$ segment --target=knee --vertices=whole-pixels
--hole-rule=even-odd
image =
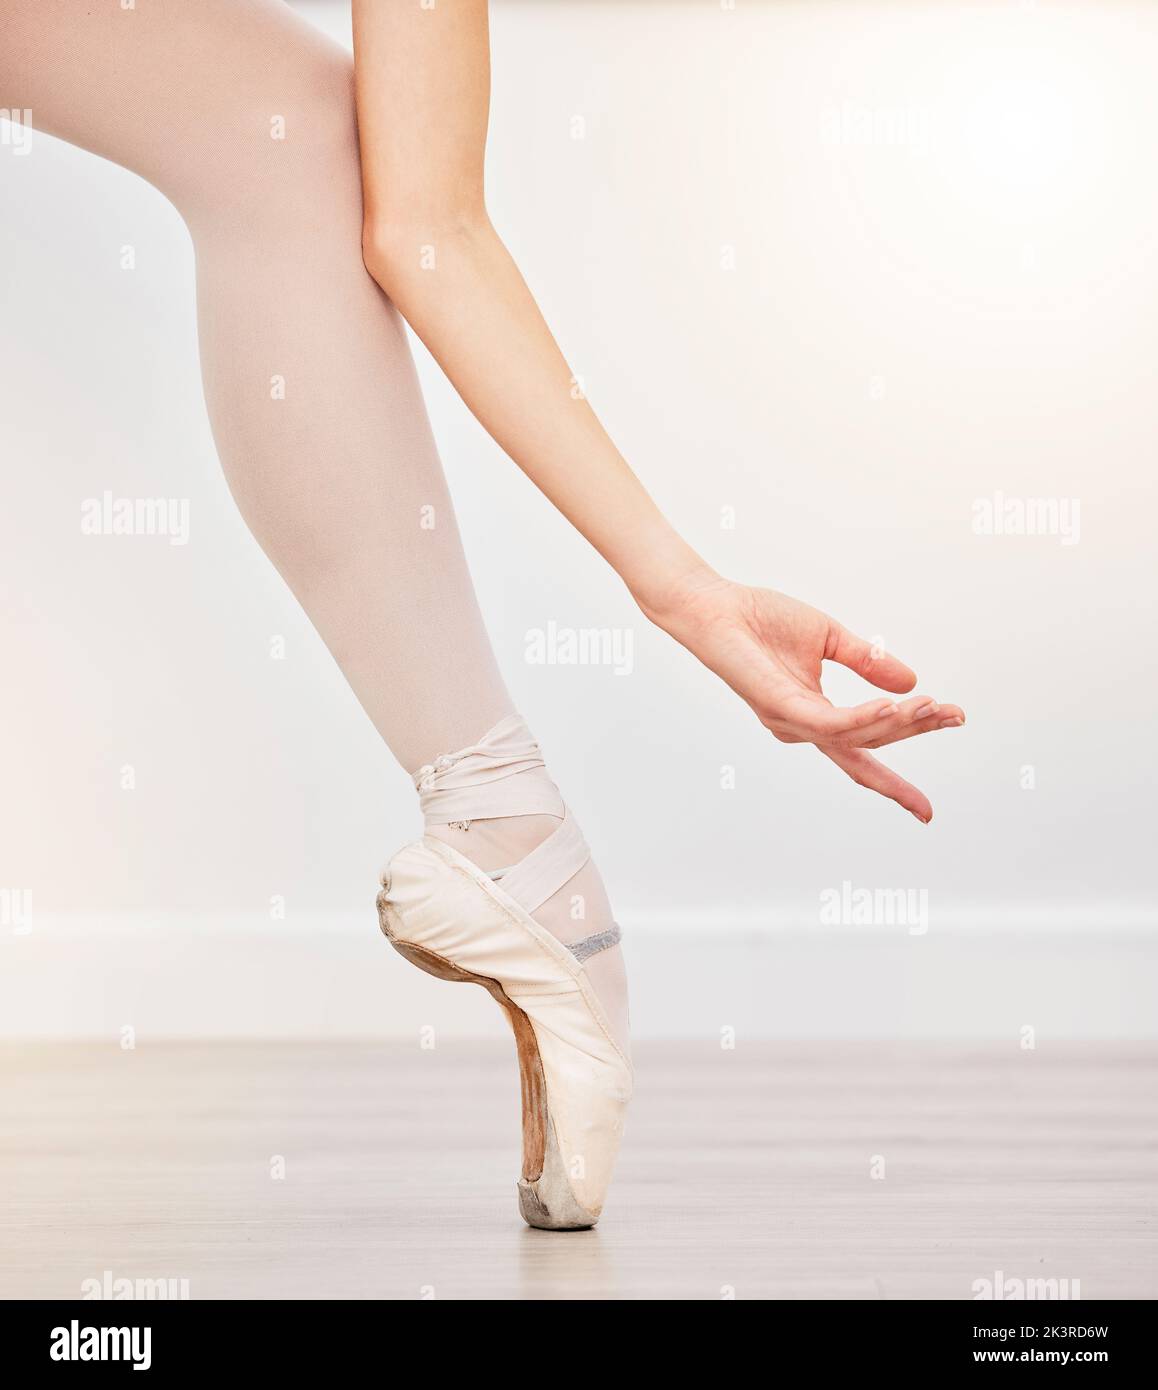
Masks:
[[[191,226],[259,244],[269,254],[281,245],[341,236],[349,241],[356,255],[362,219],[356,118],[352,66],[347,55],[340,52],[321,54],[262,111],[250,106],[245,114],[236,118],[222,146],[213,153],[214,168],[198,181],[190,209],[184,209]]]

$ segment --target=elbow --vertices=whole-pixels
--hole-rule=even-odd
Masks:
[[[362,258],[367,271],[383,290],[392,297],[441,266],[460,257],[463,248],[494,232],[483,207],[424,217],[384,217],[380,214],[369,214],[364,218],[362,230]]]
[[[391,228],[379,220],[368,217],[363,221],[362,234],[362,258],[366,270],[384,291],[389,294],[402,262],[401,244]]]

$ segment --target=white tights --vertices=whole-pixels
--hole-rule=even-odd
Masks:
[[[195,247],[203,389],[228,484],[248,526],[303,606],[383,739],[408,772],[471,744],[514,711],[483,626],[401,321],[363,267],[360,247],[362,210],[350,57],[277,0],[135,0],[0,0],[0,109],[30,110],[32,125],[139,173],[173,202],[188,226]],[[431,828],[485,868],[503,867],[521,857],[559,824],[554,816],[522,815],[474,822],[469,831]],[[599,873],[591,861],[534,915],[564,940],[576,940],[610,924],[610,910]],[[622,955],[616,948],[591,959],[590,972],[621,1037],[627,1030]],[[573,919],[575,898],[584,903],[584,919]]]

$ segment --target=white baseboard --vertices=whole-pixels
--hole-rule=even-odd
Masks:
[[[911,936],[902,928],[770,929],[746,925],[696,929],[652,923],[625,926],[635,1032],[640,1037],[715,1039],[731,1028],[738,1038],[1007,1038],[1017,1044],[1023,1028],[1032,1028],[1039,1046],[1054,1038],[1152,1039],[1158,1037],[1158,934],[1132,926],[958,928]],[[372,923],[322,920],[291,926],[256,919],[72,919],[37,920],[31,932],[0,931],[0,1038],[12,1039],[120,1038],[122,1028],[144,1038],[416,1038],[428,1026],[447,1036],[500,1036],[506,1026],[483,991],[449,987],[415,972],[388,949]]]

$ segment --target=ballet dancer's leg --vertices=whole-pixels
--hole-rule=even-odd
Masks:
[[[116,161],[143,176],[173,202],[189,227],[196,253],[199,325],[205,393],[216,442],[231,490],[252,532],[298,598],[398,762],[410,771],[478,742],[513,712],[478,609],[402,325],[362,266],[360,185],[350,57],[277,0],[136,0],[0,0],[0,108],[30,110],[33,126]],[[559,824],[556,808],[542,804],[536,813],[477,820],[467,832],[435,823],[431,830],[489,870],[517,860]],[[577,940],[610,924],[610,911],[598,872],[590,861],[534,914],[563,940]],[[590,974],[621,1036],[627,1024],[622,964],[617,948],[590,959]]]

